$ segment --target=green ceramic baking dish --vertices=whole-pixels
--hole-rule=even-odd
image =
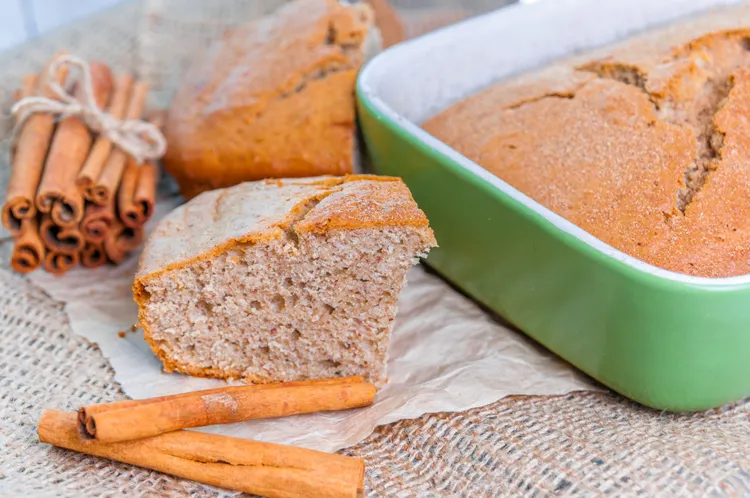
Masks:
[[[750,395],[750,275],[717,279],[693,277],[656,268],[614,249],[539,204],[420,129],[419,124],[452,103],[474,93],[489,83],[560,57],[617,40],[627,34],[733,2],[698,0],[543,0],[537,4],[512,6],[460,23],[398,45],[374,58],[360,73],[357,90],[361,125],[372,166],[377,173],[402,177],[429,218],[440,247],[429,254],[428,264],[479,302],[492,309],[541,344],[602,383],[637,402],[662,410],[693,411],[717,406]]]

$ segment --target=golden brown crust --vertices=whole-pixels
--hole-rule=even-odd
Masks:
[[[750,130],[744,122],[750,111],[749,70],[750,54],[750,7],[744,6],[646,34],[623,43],[564,61],[551,67],[494,86],[450,108],[423,124],[426,130],[521,191],[608,244],[653,265],[690,275],[723,277],[750,273],[750,151]]]
[[[228,34],[193,66],[171,105],[165,129],[168,145],[165,167],[176,179],[184,196],[189,199],[204,191],[268,177],[299,177],[329,174],[340,175],[352,172],[355,128],[354,87],[357,72],[364,60],[363,45],[373,20],[371,11],[367,5],[345,6],[334,0],[297,0],[279,9],[272,17],[258,21]]]
[[[414,201],[408,188],[400,181],[383,182],[359,181],[351,183],[350,188],[340,190],[326,197],[294,227],[298,232],[325,233],[333,229],[352,229],[371,228],[381,226],[399,226],[428,227],[428,220]]]
[[[427,218],[418,207],[400,178],[370,175],[348,175],[343,177],[325,177],[249,182],[225,189],[219,189],[205,193],[177,208],[159,222],[144,246],[134,284],[137,302],[146,280],[164,272],[186,266],[198,260],[208,259],[242,244],[263,242],[279,238],[296,221],[295,230],[323,233],[330,218],[331,228],[350,229],[407,226],[423,228],[428,226]],[[327,196],[333,196],[332,202],[320,203]],[[358,192],[359,199],[349,196],[348,192]],[[304,222],[310,216],[315,222],[308,225]],[[393,213],[391,208],[397,206],[401,213]],[[302,211],[307,211],[305,218],[301,218]],[[435,241],[430,230],[430,239]]]

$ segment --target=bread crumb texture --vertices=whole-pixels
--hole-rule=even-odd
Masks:
[[[271,15],[230,32],[212,46],[191,68],[170,107],[164,131],[169,145],[164,161],[166,169],[176,179],[184,196],[189,199],[204,191],[234,185],[241,182],[272,177],[299,177],[323,175],[342,175],[352,172],[355,135],[354,86],[358,71],[368,54],[370,37],[376,33],[372,11],[367,4],[345,5],[335,0],[296,0],[283,6]]]
[[[424,124],[425,130],[540,203],[614,247],[648,263],[679,273],[713,278],[750,274],[750,35],[750,5],[717,11],[639,36],[617,45],[606,47],[497,84],[445,110]]]
[[[436,243],[424,213],[417,206],[406,186],[397,178],[365,176],[248,182],[230,188],[203,193],[163,218],[146,243],[134,284],[134,293],[146,339],[169,372],[175,370],[193,375],[245,379],[256,382],[286,381],[360,375],[377,384],[385,382],[388,347],[400,293],[406,282],[406,271]]]

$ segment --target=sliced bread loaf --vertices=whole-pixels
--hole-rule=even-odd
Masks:
[[[134,296],[140,308],[139,319],[147,340],[168,371],[176,370],[190,375],[245,379],[256,382],[285,381],[359,375],[379,384],[385,381],[388,346],[400,292],[405,284],[407,270],[436,243],[432,231],[406,186],[397,178],[367,176],[250,182],[200,195],[163,218],[146,243],[134,284]]]
[[[354,93],[356,77],[362,64],[380,50],[381,41],[372,10],[367,4],[350,4],[332,0],[293,0],[269,16],[228,32],[195,61],[171,104],[164,131],[169,145],[164,161],[166,170],[175,178],[183,195],[188,199],[204,191],[231,186],[242,182],[272,178],[307,177],[322,175],[343,175],[355,172],[358,160]]]

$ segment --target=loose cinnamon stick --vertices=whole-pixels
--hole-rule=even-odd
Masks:
[[[92,189],[99,177],[106,161],[110,154],[113,145],[110,139],[101,134],[96,140],[79,174],[76,182],[80,192],[88,200],[92,200]],[[135,79],[130,75],[124,75],[117,78],[110,106],[107,111],[113,117],[119,119],[123,119],[133,85]]]
[[[273,498],[291,498],[317,496],[332,498],[353,498],[363,495],[364,462],[360,459],[288,446],[190,431],[179,431],[141,440],[107,444],[96,440],[84,440],[79,437],[75,414],[52,410],[44,411],[38,426],[38,435],[41,442],[162,472],[206,484]]]
[[[39,234],[45,245],[49,251],[71,255],[78,253],[84,248],[85,242],[84,238],[80,230],[77,226],[67,227],[61,227],[54,222],[49,214],[43,214],[39,223]]]
[[[106,203],[110,197],[116,195],[118,186],[120,182],[126,163],[128,155],[118,147],[113,147],[105,163],[101,174],[91,192],[91,200],[96,203],[101,205]],[[148,90],[148,85],[144,82],[137,82],[134,85],[126,113],[125,118],[129,120],[134,119],[139,119],[143,111]]]
[[[259,385],[237,386],[137,401],[129,404],[118,403],[85,407],[79,409],[79,429],[82,436],[96,439],[102,442],[117,442],[153,436],[185,428],[231,423],[254,419],[283,417],[297,414],[341,410],[365,406],[372,404],[376,391],[375,387],[359,378],[344,378],[316,381]]]
[[[57,275],[63,274],[79,264],[80,258],[80,254],[78,253],[70,254],[48,251],[45,256],[44,261],[44,267],[47,272]]]
[[[95,268],[104,265],[107,261],[107,257],[102,244],[87,243],[81,254],[81,265],[87,268]]]
[[[52,218],[59,226],[71,226],[80,223],[83,216],[84,200],[76,185],[76,178],[89,152],[93,138],[88,126],[78,116],[71,116],[66,118],[59,124],[52,141],[37,195],[37,209],[44,213],[51,213]],[[107,64],[95,62],[90,64],[90,68],[94,97],[98,107],[103,107],[108,102],[112,87],[112,75]],[[76,90],[77,98],[82,101],[83,84],[78,84]]]
[[[45,246],[39,234],[38,223],[37,217],[21,219],[21,229],[14,242],[14,246],[11,258],[11,267],[16,271],[20,273],[28,273],[38,268],[41,264],[45,255]]]
[[[80,408],[78,412],[79,418],[79,424],[84,428],[88,416],[93,414],[116,410],[160,402],[173,399],[192,397],[196,394],[193,392],[181,393],[151,398],[134,400],[132,399],[114,402],[91,405]],[[283,383],[287,386],[322,385],[337,385],[349,382],[365,382],[361,376],[344,377],[303,381],[295,381]],[[247,389],[248,385],[244,384],[243,385],[229,386],[202,391],[205,394],[217,394]],[[265,384],[255,384],[251,386],[256,389],[273,388],[280,384],[269,383]]]
[[[118,264],[125,260],[128,254],[135,249],[141,244],[143,237],[143,227],[139,227],[133,228],[124,226],[118,219],[114,219],[109,230],[106,235],[104,241],[104,248],[108,257],[113,263]]]
[[[12,233],[17,233],[20,229],[20,220],[32,217],[37,213],[35,202],[38,187],[42,173],[45,159],[55,125],[55,117],[49,114],[36,113],[27,119],[17,137],[13,148],[11,174],[6,192],[6,201],[2,209],[2,224]],[[33,93],[37,95],[54,98],[48,89],[49,79],[49,67],[54,59],[67,53],[63,51],[56,54],[47,64],[38,78],[36,87]],[[67,69],[63,66],[55,76],[59,83],[63,84],[67,75]]]
[[[84,238],[87,242],[99,244],[103,243],[108,232],[114,220],[115,214],[113,198],[104,205],[99,205],[92,203],[87,203],[84,213],[84,217],[81,223],[81,231]]]

